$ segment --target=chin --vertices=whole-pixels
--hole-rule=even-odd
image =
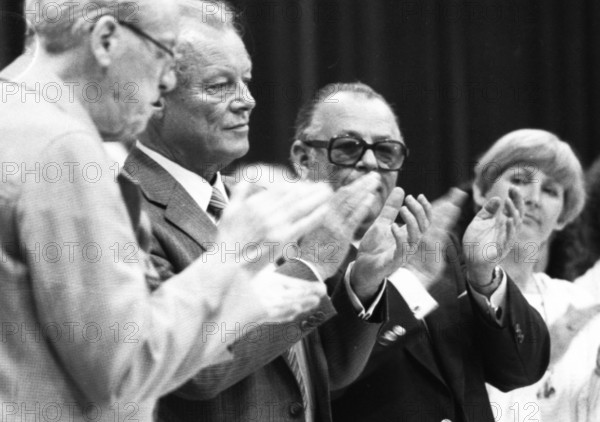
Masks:
[[[248,153],[249,149],[249,143],[247,139],[243,141],[237,140],[232,141],[228,148],[225,150],[226,154],[230,157],[232,161],[244,157]]]

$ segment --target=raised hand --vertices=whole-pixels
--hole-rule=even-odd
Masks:
[[[322,298],[327,295],[325,283],[307,281],[294,278],[275,272],[273,268],[267,267],[250,281],[255,291],[257,298],[267,312],[266,321],[273,322],[285,322],[294,320],[297,316],[309,311],[317,306]]]
[[[406,223],[409,243],[402,246],[405,250],[402,256],[403,266],[415,274],[423,284],[428,289],[440,279],[449,259],[457,259],[456,250],[449,248],[451,240],[449,234],[460,216],[462,205],[467,197],[466,193],[453,187],[447,195],[436,201],[436,206],[432,207],[424,196],[420,196],[418,201],[409,203],[399,211]],[[430,251],[435,251],[434,255]]]
[[[402,244],[408,241],[406,231],[399,228],[395,221],[404,200],[404,191],[397,186],[392,191],[379,215],[361,240],[354,266],[350,278],[354,292],[363,301],[367,301],[378,291],[381,281],[400,267],[401,263]]]
[[[369,214],[375,200],[375,193],[381,182],[381,175],[372,172],[339,189],[326,204],[327,210],[317,228],[303,237],[300,244],[301,248],[301,257],[314,265],[323,278],[331,277],[343,263],[356,230]]]
[[[282,249],[287,245],[296,241],[303,235],[319,226],[329,211],[328,202],[333,196],[332,190],[325,184],[306,182],[272,184],[266,189],[247,182],[242,182],[234,187],[230,201],[219,223],[219,234],[215,247],[219,250],[235,251],[235,253],[219,254],[223,257],[246,266],[254,275],[268,264],[273,263],[281,254]]]
[[[518,189],[511,187],[509,191],[509,197],[503,200],[495,196],[487,201],[467,228],[463,237],[463,246],[467,268],[467,275],[472,287],[484,295],[488,293],[488,289],[494,266],[503,260],[514,245],[516,234],[522,220],[524,205],[523,199]]]

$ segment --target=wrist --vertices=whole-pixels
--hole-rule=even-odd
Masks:
[[[376,295],[383,280],[383,278],[379,279],[373,276],[373,274],[369,277],[356,270],[357,266],[354,264],[350,272],[350,286],[355,294],[363,303],[371,300]]]
[[[498,288],[502,281],[503,277],[503,271],[500,266],[496,266],[491,269],[481,269],[477,271],[467,270],[467,279],[472,288],[476,290],[479,293],[488,297]]]

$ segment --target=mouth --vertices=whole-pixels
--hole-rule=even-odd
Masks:
[[[541,224],[540,219],[530,214],[525,213],[523,220],[524,222],[529,221],[533,222],[538,225],[540,225]]]
[[[246,131],[249,129],[248,122],[244,122],[246,123],[242,123],[225,127],[224,129],[226,130],[235,131]]]

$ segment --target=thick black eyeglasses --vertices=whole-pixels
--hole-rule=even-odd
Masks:
[[[318,148],[327,148],[328,152],[328,159],[332,163],[342,167],[354,167],[361,159],[367,150],[372,150],[377,161],[379,171],[399,171],[409,154],[409,150],[403,142],[391,139],[387,139],[370,144],[360,137],[345,134],[336,136],[327,141],[323,140],[301,140],[307,145]]]
[[[118,20],[119,23],[125,27],[126,27],[139,36],[151,42],[157,47],[166,53],[174,60],[175,58],[175,54],[173,50],[157,40],[136,26],[126,21]]]

